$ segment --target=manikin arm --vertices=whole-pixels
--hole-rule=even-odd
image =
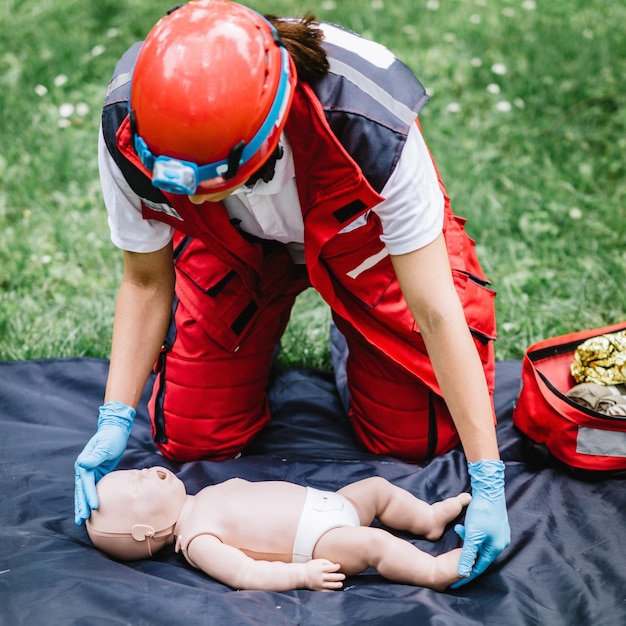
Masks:
[[[327,591],[340,589],[345,576],[338,571],[340,566],[325,559],[315,559],[305,563],[289,563],[278,561],[265,561],[252,559],[238,549],[223,543],[216,537],[211,535],[200,535],[192,540],[187,549],[190,557],[197,566],[210,576],[235,589],[276,591],[278,592],[305,588],[318,591]]]

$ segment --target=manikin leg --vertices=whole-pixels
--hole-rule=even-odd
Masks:
[[[382,524],[398,530],[405,530],[433,541],[441,536],[447,524],[456,517],[472,498],[467,493],[430,505],[381,478],[373,477],[345,487],[339,491],[354,503],[363,525],[359,528],[339,528],[328,531],[319,540],[312,555],[316,558],[325,558],[341,564],[341,570],[349,576],[373,567],[384,577],[394,581],[426,587],[441,591],[459,579],[457,568],[461,550],[456,549],[435,557],[422,551],[409,542],[381,529],[368,526],[376,516]]]

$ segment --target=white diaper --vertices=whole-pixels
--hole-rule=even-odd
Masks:
[[[324,491],[307,487],[307,494],[293,546],[292,562],[297,563],[303,563],[311,560],[314,548],[320,537],[330,529],[340,527],[360,527],[360,521],[357,513],[351,502],[339,493]]]

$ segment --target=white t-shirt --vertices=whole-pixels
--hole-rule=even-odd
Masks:
[[[390,254],[395,255],[407,253],[421,248],[432,242],[442,230],[444,209],[444,201],[435,170],[423,138],[417,126],[413,125],[398,163],[381,193],[384,200],[371,209],[379,216],[382,226],[381,238]],[[291,149],[284,133],[279,141],[284,149],[284,156],[277,161],[275,175],[269,183],[258,181],[251,190],[245,186],[236,190],[224,203],[231,218],[240,219],[239,228],[253,235],[286,243],[295,262],[303,263],[304,227],[295,178],[295,171]],[[135,252],[153,252],[165,246],[173,237],[173,228],[163,222],[142,219],[140,198],[130,189],[119,168],[110,155],[100,131],[98,151],[99,170],[113,244],[122,249]],[[365,224],[366,215],[347,225],[346,231]]]

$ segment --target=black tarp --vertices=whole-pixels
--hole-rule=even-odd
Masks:
[[[297,591],[284,593],[235,591],[209,578],[168,549],[149,560],[126,564],[112,561],[92,547],[84,528],[73,523],[73,461],[95,429],[96,407],[101,403],[108,363],[86,358],[0,363],[0,623],[8,625],[142,625],[248,624],[255,625],[416,624],[451,625],[623,626],[626,622],[626,491],[622,480],[609,479],[585,482],[560,469],[532,470],[523,460],[521,439],[511,423],[511,410],[519,388],[520,362],[498,362],[495,402],[499,419],[498,436],[506,466],[507,496],[513,543],[486,574],[460,589],[442,593],[387,582],[371,571],[347,580],[344,591],[328,593]],[[367,476],[381,475],[430,502],[469,489],[463,456],[455,450],[421,467],[365,454],[352,437],[333,382],[315,371],[289,370],[275,374],[270,387],[273,422],[241,459],[224,462],[171,463],[157,454],[150,439],[144,398],[122,464],[122,468],[167,465],[183,479],[190,493],[236,475],[253,480],[286,480],[331,490]],[[436,553],[459,545],[451,526],[439,542],[411,539],[423,549]]]

